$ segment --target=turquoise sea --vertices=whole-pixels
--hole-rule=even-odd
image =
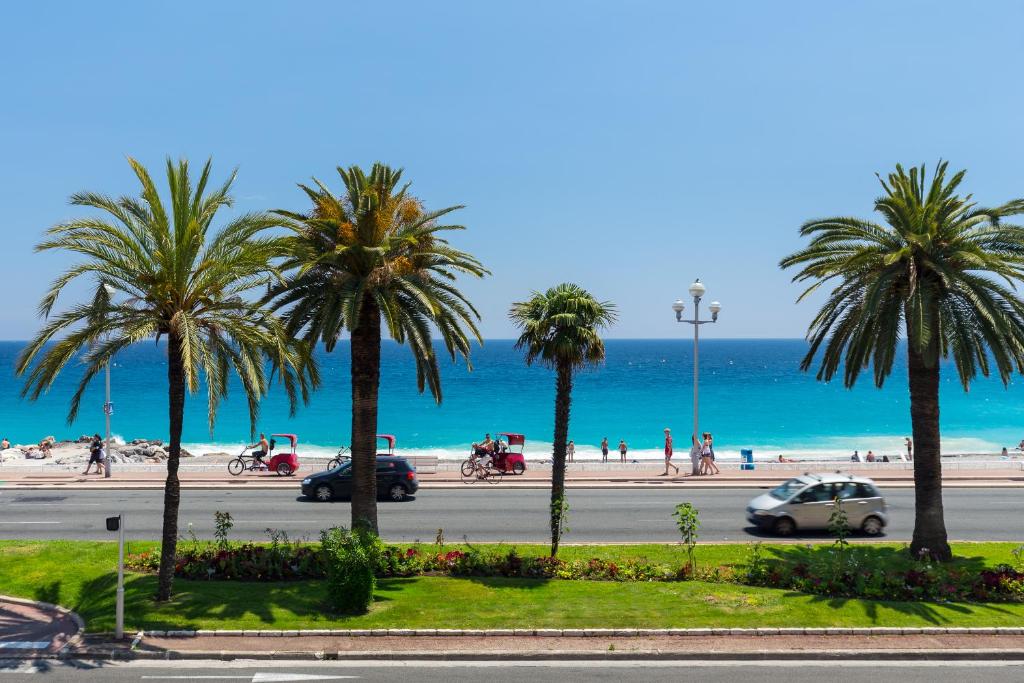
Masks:
[[[870,374],[853,390],[816,381],[812,373],[800,373],[798,365],[807,344],[802,340],[710,340],[701,341],[701,428],[715,432],[717,451],[728,458],[742,448],[753,448],[757,457],[810,454],[841,456],[855,450],[896,454],[910,431],[905,366],[898,366],[883,391],[873,387]],[[443,366],[444,401],[441,407],[416,391],[414,367],[407,349],[387,341],[383,350],[379,431],[397,434],[400,452],[430,452],[457,458],[485,432],[516,431],[527,434],[527,454],[540,459],[550,454],[554,375],[543,367],[526,367],[510,340],[490,340],[473,352],[473,370],[446,362]],[[692,342],[681,340],[608,340],[606,365],[580,374],[575,385],[570,434],[581,458],[595,455],[602,436],[614,445],[624,437],[634,457],[658,457],[664,427],[672,427],[680,441],[687,440],[692,418]],[[1024,378],[1005,389],[997,379],[980,380],[964,394],[951,367],[943,369],[942,420],[944,453],[995,453],[1024,439]],[[81,373],[71,365],[47,395],[33,404],[20,397],[21,382],[12,372],[22,342],[0,342],[0,369],[8,389],[0,394],[0,434],[17,443],[35,442],[48,435],[65,439],[103,430],[102,377],[92,385],[77,422],[66,425],[67,404]],[[267,432],[297,432],[307,453],[324,455],[349,440],[348,342],[331,354],[318,354],[325,385],[292,419],[282,389],[277,385],[263,403],[258,429]],[[120,354],[113,369],[114,433],[122,438],[167,438],[166,365],[164,347],[146,342]],[[184,440],[193,452],[232,451],[249,438],[245,404],[237,388],[221,408],[214,435],[207,430],[204,396],[188,398]]]

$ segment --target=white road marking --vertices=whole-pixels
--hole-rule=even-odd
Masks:
[[[291,673],[269,673],[257,672],[251,676],[247,675],[240,676],[222,675],[198,675],[152,676],[142,675],[141,679],[156,680],[249,680],[253,683],[281,683],[303,681],[311,681],[355,679],[360,676],[340,675],[326,675]]]
[[[97,507],[101,505],[98,503],[71,503],[67,502],[53,503],[43,503],[21,502],[13,502],[5,504],[9,507],[16,506],[29,506],[33,507],[48,506],[73,507],[95,506]]]
[[[42,524],[46,525],[59,524],[62,522],[58,521],[17,521],[13,522],[5,521],[0,521],[0,525],[9,525],[32,524]]]
[[[0,649],[45,649],[49,647],[51,643],[50,641],[0,641]]]
[[[328,680],[349,679],[360,678],[356,676],[324,675],[299,674],[277,673],[256,673],[252,679],[252,683],[275,683],[301,681],[311,681]]]

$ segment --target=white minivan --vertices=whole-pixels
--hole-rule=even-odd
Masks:
[[[746,509],[748,520],[762,529],[784,536],[792,535],[797,529],[818,530],[827,529],[838,498],[847,515],[849,527],[871,535],[879,535],[888,522],[886,503],[872,480],[847,474],[813,474],[809,473],[789,480],[752,500]]]

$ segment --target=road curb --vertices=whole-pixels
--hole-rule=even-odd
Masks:
[[[1024,636],[1024,627],[773,627],[769,628],[676,628],[656,629],[634,628],[538,629],[324,629],[298,630],[157,630],[142,632],[143,638],[177,638],[190,639],[208,637],[334,637],[359,638],[392,637],[513,637],[578,638],[690,636],[824,636],[968,635],[1007,636]],[[87,636],[90,640],[114,638],[112,632],[99,632]]]
[[[473,652],[437,650],[423,651],[278,651],[244,652],[219,650],[199,651],[134,651],[126,649],[94,648],[56,655],[13,655],[13,659],[110,660],[115,661],[147,660],[152,661],[208,660],[225,661],[265,661],[269,660],[302,661],[590,661],[598,660],[683,661],[763,661],[824,659],[837,661],[850,660],[895,661],[1024,661],[1024,649],[977,648],[973,649],[901,649],[879,650],[850,648],[813,650],[762,650],[737,652],[715,651],[713,655],[706,652],[651,650],[621,651],[606,650],[594,651],[568,650]]]

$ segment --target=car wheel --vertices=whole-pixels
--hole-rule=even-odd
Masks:
[[[276,467],[276,473],[280,476],[287,476],[292,473],[292,469],[290,465],[286,462],[280,462]]]
[[[872,515],[866,518],[861,525],[861,529],[866,535],[873,536],[879,535],[881,533],[883,526],[881,519],[876,516]]]
[[[237,476],[241,474],[245,467],[244,463],[241,459],[235,458],[229,462],[227,467],[230,474],[234,476]]]
[[[319,502],[329,502],[333,497],[333,490],[329,485],[323,484],[316,487],[314,491],[314,498]]]
[[[514,474],[518,475],[522,475],[526,468],[524,463],[517,462],[513,464],[512,470]]]
[[[793,520],[788,517],[781,517],[774,522],[773,529],[776,534],[780,536],[789,536],[794,533],[796,526]]]
[[[400,502],[404,500],[407,494],[404,486],[400,484],[393,484],[388,491],[388,496],[391,501],[396,502]]]

